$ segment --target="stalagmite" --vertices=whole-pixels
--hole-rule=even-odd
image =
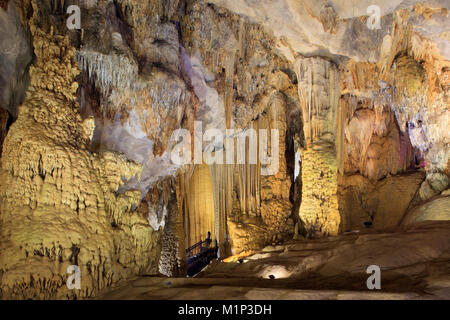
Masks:
[[[149,268],[147,263],[156,259],[156,251],[149,250],[158,239],[158,234],[152,230],[144,217],[135,210],[140,198],[139,190],[132,190],[122,193],[118,192],[124,181],[141,174],[142,167],[121,155],[111,152],[91,153],[88,148],[91,132],[78,114],[75,95],[78,85],[74,80],[79,71],[74,60],[75,48],[71,47],[67,37],[48,34],[35,26],[32,20],[36,60],[30,70],[31,85],[14,126],[5,140],[0,173],[0,188],[2,228],[11,229],[11,233],[2,233],[0,241],[1,252],[0,268],[3,275],[1,283],[2,296],[21,299],[84,298],[94,295],[100,290],[120,280]],[[82,273],[83,291],[68,292],[65,283],[67,266],[78,264]],[[58,77],[48,76],[52,72],[58,73]]]

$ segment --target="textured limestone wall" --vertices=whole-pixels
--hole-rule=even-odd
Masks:
[[[112,150],[123,153],[129,159],[141,164],[143,168],[141,176],[128,181],[120,190],[138,189],[142,192],[139,212],[145,216],[153,230],[158,230],[158,245],[152,249],[157,257],[161,251],[157,267],[159,272],[168,276],[184,275],[185,271],[185,249],[189,242],[185,237],[184,222],[183,217],[185,190],[175,179],[181,179],[180,166],[172,163],[168,152],[171,146],[169,140],[173,131],[180,128],[193,129],[193,116],[197,103],[196,98],[184,76],[179,30],[183,1],[118,1],[114,3],[102,1],[95,5],[82,7],[90,18],[88,26],[83,26],[84,35],[81,40],[82,44],[77,52],[77,60],[83,72],[81,90],[83,117],[95,117],[96,128],[92,145],[95,150]],[[102,43],[97,43],[100,34]],[[193,210],[191,218],[196,216]],[[91,96],[98,97],[92,101]]]
[[[193,132],[194,120],[202,121],[204,131],[211,126],[220,129],[257,127],[266,112],[270,113],[261,128],[280,128],[280,171],[275,177],[265,179],[256,174],[260,167],[251,165],[235,166],[210,166],[210,184],[206,170],[185,176],[178,195],[178,207],[184,211],[185,247],[189,246],[205,237],[208,230],[220,241],[222,256],[228,256],[231,242],[228,222],[233,210],[248,225],[256,222],[258,236],[252,241],[252,232],[244,231],[250,247],[259,247],[268,242],[277,241],[291,233],[294,227],[291,217],[290,185],[292,178],[284,158],[286,140],[293,138],[287,135],[287,113],[297,108],[296,78],[290,66],[273,47],[273,39],[258,26],[226,10],[215,7],[203,1],[167,2],[118,1],[116,7],[103,1],[97,6],[84,6],[83,11],[94,17],[83,30],[82,45],[77,52],[77,61],[83,72],[81,82],[81,109],[84,118],[94,117],[96,126],[92,146],[95,150],[107,149],[124,153],[126,157],[144,165],[140,179],[133,179],[120,189],[140,188],[143,201],[142,211],[148,210],[149,221],[154,221],[153,226],[172,228],[170,212],[160,215],[161,210],[147,202],[155,184],[167,175],[181,175],[178,166],[171,165],[167,152],[170,148],[169,138],[173,130],[182,127]],[[179,246],[169,234],[162,239],[163,246]],[[95,33],[101,34],[103,38],[99,45]],[[257,218],[250,224],[246,217]],[[289,125],[295,124],[295,119],[291,119]],[[290,130],[298,135],[300,130]]]
[[[83,9],[96,18],[85,28],[82,49],[77,51],[77,61],[84,72],[80,90],[85,97],[81,106],[84,117],[94,117],[96,125],[93,141],[96,150],[108,149],[124,153],[128,158],[143,165],[141,179],[132,181],[120,189],[140,188],[143,198],[152,185],[167,175],[175,175],[179,167],[171,165],[167,152],[170,148],[169,139],[173,130],[181,127],[186,128],[193,134],[194,120],[202,121],[203,131],[210,127],[216,129],[259,127],[258,120],[267,112],[271,114],[262,128],[280,128],[281,164],[280,172],[273,178],[261,178],[257,172],[261,167],[252,165],[234,166],[210,166],[210,183],[205,169],[199,177],[198,168],[184,178],[183,186],[180,190],[178,207],[183,207],[186,239],[184,243],[186,247],[200,240],[209,230],[218,239],[225,257],[229,252],[230,235],[227,220],[236,208],[236,214],[248,222],[247,216],[255,217],[259,236],[252,240],[251,232],[244,231],[250,247],[260,246],[293,232],[293,222],[289,218],[291,214],[290,183],[292,178],[288,172],[284,154],[287,135],[286,113],[296,108],[296,79],[289,64],[273,49],[273,39],[258,26],[234,14],[201,1],[173,2],[162,4],[162,2],[118,1],[115,8],[105,3]],[[100,32],[106,39],[98,46],[94,32]],[[149,217],[155,217],[154,211],[148,205]],[[122,21],[111,15],[115,9]],[[95,27],[105,24],[105,30]],[[290,130],[298,135],[299,130]],[[212,210],[215,219],[210,219]],[[98,95],[98,99],[87,98]],[[164,216],[170,220],[170,213]],[[295,118],[289,124],[295,124]]]
[[[83,7],[86,16],[92,17],[83,28],[84,35],[77,53],[77,60],[83,72],[80,93],[81,106],[83,117],[94,117],[96,125],[93,144],[97,147],[124,153],[128,158],[143,165],[143,172],[140,180],[129,187],[139,187],[144,196],[152,184],[168,175],[174,175],[179,167],[171,163],[170,156],[167,152],[171,135],[174,130],[192,125],[192,114],[196,104],[196,100],[182,74],[182,64],[178,31],[176,21],[180,18],[176,15],[178,3],[174,3],[175,13],[167,9],[162,1],[149,2],[135,1],[118,1],[116,5],[103,0],[93,7]]]
[[[20,106],[18,120],[12,125],[4,144],[1,162],[0,196],[1,200],[0,243],[2,254],[0,258],[2,298],[84,298],[93,296],[101,289],[127,277],[152,271],[157,261],[155,246],[158,234],[153,231],[146,218],[136,211],[140,198],[139,190],[118,191],[123,182],[141,174],[142,167],[120,155],[111,152],[93,153],[87,149],[92,131],[90,124],[82,121],[74,95],[78,87],[75,77],[80,73],[75,60],[75,48],[71,46],[68,37],[52,34],[51,30],[43,30],[37,26],[38,3],[33,2],[34,16],[30,21],[30,29],[33,35],[36,60],[30,70],[31,83],[25,102]],[[78,265],[81,272],[81,290],[70,291],[66,286],[68,265]]]
[[[372,181],[358,174],[345,176],[339,176],[338,183],[338,187],[339,206],[342,218],[340,229],[343,232],[351,230],[359,230],[363,228],[365,223],[370,222],[374,228],[381,229],[399,226],[405,215],[418,193],[418,189],[424,178],[425,174],[422,172],[410,172],[401,175],[391,176],[380,181]]]
[[[337,106],[338,102],[340,76],[338,68],[334,63],[322,58],[307,58],[299,57],[296,62],[296,71],[298,79],[298,91],[302,113],[303,121],[303,129],[307,145],[310,146],[319,141],[334,143],[336,127]]]
[[[279,92],[274,91],[267,101],[267,108],[264,113],[254,124],[257,129],[265,129],[269,133],[273,129],[278,129],[279,160],[279,167],[276,173],[269,175],[261,175],[261,169],[265,167],[259,158],[256,165],[236,165],[233,192],[235,198],[233,204],[233,211],[227,217],[232,253],[237,254],[244,251],[256,249],[269,243],[276,243],[291,237],[294,230],[294,221],[291,216],[292,203],[289,198],[290,194],[291,180],[287,168],[287,162],[285,154],[286,149],[285,142],[287,137],[285,112],[287,108],[285,96]],[[271,150],[271,139],[269,135],[267,148]],[[258,133],[258,146],[263,143]]]
[[[448,185],[448,130],[443,128],[448,127],[448,78],[446,74],[448,58],[442,48],[446,46],[446,40],[439,40],[431,34],[440,35],[447,12],[438,8],[417,5],[412,10],[404,9],[398,11],[394,14],[392,35],[386,35],[384,39],[379,63],[356,62],[351,60],[346,64],[341,80],[341,113],[338,119],[338,139],[339,171],[343,176],[340,187],[341,211],[345,222],[342,229],[361,228],[363,219],[373,223],[374,228],[382,228],[398,225],[403,217],[416,206],[441,193]],[[389,193],[397,195],[394,202],[381,211],[368,198],[378,199],[379,203],[390,197],[381,190],[381,180],[385,178],[389,181]],[[348,188],[355,180],[355,175],[361,175],[377,185],[378,192],[368,191],[367,187],[360,186],[360,191],[355,193],[355,187]],[[423,171],[414,175],[418,178],[411,178],[412,171]],[[361,202],[366,209],[361,210],[357,208]],[[435,28],[430,27],[433,22],[440,26]],[[350,199],[354,199],[354,204],[349,204]],[[430,30],[428,34],[423,33],[425,29]],[[364,213],[358,217],[358,211]]]
[[[182,30],[184,66],[188,66],[187,74],[200,101],[194,117],[197,121],[202,121],[203,128],[232,129],[279,129],[279,172],[272,176],[260,176],[261,164],[229,165],[215,165],[210,167],[215,215],[215,235],[219,242],[220,251],[223,256],[252,248],[259,248],[265,244],[280,240],[293,233],[294,223],[291,217],[292,202],[290,198],[291,174],[287,169],[286,152],[286,141],[293,138],[287,134],[288,126],[298,119],[288,122],[288,116],[294,110],[298,110],[296,78],[293,68],[286,60],[282,58],[274,47],[274,39],[259,26],[243,18],[228,11],[202,1],[188,1],[186,5],[187,14],[183,19]]]
[[[163,230],[161,241],[162,242],[161,255],[159,261],[159,272],[167,276],[184,276],[186,273],[186,259],[185,248],[186,234],[184,228],[184,223],[182,207],[180,207],[182,191],[180,189],[180,181],[173,177],[169,177],[156,185],[161,187],[162,192],[159,196],[159,202],[165,202],[163,210],[167,216]]]
[[[286,142],[288,139],[286,113],[291,106],[288,105],[286,96],[279,92],[274,92],[270,97],[268,108],[265,115],[260,118],[258,122],[258,128],[265,129],[269,132],[273,129],[277,129],[279,133],[278,141],[279,149],[278,151],[279,155],[278,171],[272,175],[261,175],[261,216],[263,221],[270,231],[269,236],[275,237],[277,241],[283,239],[288,235],[289,237],[293,232],[294,222],[291,218],[291,212],[292,204],[289,197],[291,182],[290,173],[287,168],[288,162]],[[271,150],[272,139],[268,138],[268,149]]]
[[[82,1],[82,31],[67,31],[64,1],[1,1],[0,18],[2,41],[18,44],[11,50],[0,49],[0,106],[19,118],[9,129],[3,145],[0,175],[0,289],[3,298],[85,298],[122,279],[141,274],[184,275],[186,248],[204,238],[209,230],[218,241],[221,257],[277,243],[295,236],[324,236],[362,227],[366,221],[380,229],[414,221],[447,217],[433,213],[442,208],[449,183],[448,151],[449,75],[448,4],[438,0],[419,4],[414,1],[379,1],[382,8],[381,30],[367,29],[367,0],[348,6],[342,1],[261,1],[257,4],[242,1],[122,0]],[[179,166],[170,162],[171,134],[175,129],[186,128],[194,139],[194,120],[201,121],[204,129],[279,129],[279,169],[274,175],[261,175],[264,164],[204,165]],[[68,291],[65,286],[67,266],[74,264],[81,266],[82,291]],[[0,115],[0,141],[11,121]],[[28,72],[31,59],[31,33],[36,59]],[[31,76],[26,100],[17,110]],[[257,151],[262,138],[258,133]]]
[[[397,13],[393,24],[395,28],[392,37],[388,42],[391,50],[380,62],[383,77],[386,82],[397,89],[397,94],[390,97],[392,105],[402,133],[408,132],[413,146],[421,152],[425,161],[425,169],[428,177],[433,173],[441,172],[448,175],[449,155],[448,143],[449,99],[449,78],[448,74],[449,62],[448,47],[449,41],[445,31],[449,26],[447,9],[429,5],[416,5],[413,11],[407,10],[402,10]],[[437,23],[440,27],[431,27]]]
[[[399,127],[399,123],[392,105],[385,97],[395,91],[380,81],[380,69],[376,64],[366,63],[358,63],[350,60],[344,69],[341,79],[341,86],[340,113],[338,117],[338,136],[339,198],[339,205],[342,218],[341,231],[364,228],[364,223],[372,223],[374,228],[384,228],[398,225],[417,192],[418,185],[423,181],[424,175],[419,173],[413,176],[409,175],[404,176],[407,171],[414,169],[416,165],[414,156],[421,156],[412,145],[408,132],[402,132]],[[395,200],[387,201],[392,194]],[[359,183],[355,181],[366,181]]]
[[[160,235],[155,253],[161,250],[161,257],[157,263],[158,270],[163,274],[172,276],[184,274],[185,264],[184,252],[185,244],[181,206],[183,197],[183,189],[178,187],[174,180],[180,166],[173,164],[170,159],[170,138],[173,131],[182,127],[189,129],[192,125],[192,113],[197,102],[183,76],[179,34],[179,9],[182,3],[178,1],[119,1],[115,3],[100,1],[94,6],[83,5],[83,12],[90,17],[88,24],[83,25],[83,36],[81,45],[77,53],[77,61],[83,72],[81,86],[81,108],[84,118],[94,117],[96,126],[92,146],[96,150],[112,150],[123,153],[129,159],[141,164],[143,168],[140,177],[131,179],[120,190],[139,189],[141,192],[140,213],[146,217],[149,224]]]
[[[426,179],[420,187],[421,191],[410,205],[414,206],[439,194],[448,187],[448,80],[449,61],[448,16],[449,9],[447,1],[358,1],[351,4],[337,0],[325,2],[295,1],[288,0],[278,2],[262,1],[256,5],[243,1],[217,0],[213,2],[258,23],[268,32],[274,34],[275,44],[287,59],[297,64],[296,68],[306,144],[313,144],[324,132],[330,132],[322,138],[335,145],[338,171],[342,176],[357,175],[370,179],[372,184],[396,174],[402,175],[420,165],[425,167]],[[368,19],[367,10],[370,5],[380,6],[380,29],[370,29],[367,25]],[[335,86],[327,84],[323,79],[328,79],[326,72],[334,70],[327,63],[335,64],[340,74],[340,88],[331,91]],[[340,208],[342,221],[352,220],[344,199]],[[378,213],[380,221],[389,221],[388,213]],[[303,184],[302,190],[310,189]],[[302,145],[297,143],[296,150]],[[370,216],[370,209],[365,215]],[[443,175],[447,178],[436,178]]]

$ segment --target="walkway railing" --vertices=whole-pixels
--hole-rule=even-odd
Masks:
[[[203,241],[204,240],[200,240],[199,242],[186,249],[186,254],[187,258],[190,258],[197,255],[202,252],[203,247],[208,248],[209,248],[209,243],[207,247],[206,246],[206,244],[207,240]]]
[[[211,260],[217,258],[217,245],[215,248],[210,246],[212,242],[210,239],[206,239],[197,243],[186,249],[187,263],[187,272],[188,276],[192,276],[196,274],[209,264]]]

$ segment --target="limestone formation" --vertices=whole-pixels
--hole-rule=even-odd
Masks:
[[[409,211],[401,223],[404,225],[409,225],[423,221],[434,221],[432,220],[442,221],[449,220],[450,216],[450,212],[449,199],[448,195],[445,197],[440,197],[430,201],[416,208],[410,212]]]
[[[82,20],[79,30],[67,28],[68,1],[2,0],[0,10],[0,299],[86,299],[95,297],[103,290],[138,276],[183,277],[196,258],[191,246],[203,246],[209,233],[208,248],[216,250],[218,260],[202,276],[215,277],[234,270],[250,278],[283,275],[301,278],[310,271],[331,290],[339,289],[332,277],[344,275],[347,266],[352,277],[360,277],[359,263],[369,263],[372,248],[386,266],[406,249],[409,238],[420,253],[405,253],[407,262],[394,264],[412,277],[432,277],[433,264],[439,272],[437,288],[427,282],[436,297],[447,289],[440,279],[448,259],[444,235],[448,230],[449,146],[450,30],[449,5],[446,0],[363,0],[350,3],[342,0],[260,0],[116,0],[78,1]],[[70,266],[78,266],[81,273],[81,290],[67,288]],[[434,245],[438,246],[431,258],[419,256]],[[423,265],[422,271],[410,271],[415,262]],[[397,250],[385,255],[383,245]],[[226,262],[243,264],[235,269]]]
[[[74,58],[75,49],[71,46],[67,37],[45,32],[37,26],[35,16],[29,23],[33,35],[36,60],[30,70],[31,82],[26,99],[19,109],[19,115],[5,140],[2,157],[1,184],[1,254],[0,267],[2,271],[1,292],[3,298],[32,298],[47,299],[54,298],[89,297],[108,285],[135,274],[150,272],[157,258],[151,248],[157,245],[158,233],[154,232],[145,218],[135,210],[140,198],[140,192],[131,190],[121,193],[117,191],[125,181],[141,174],[142,167],[121,155],[110,152],[93,153],[88,150],[88,136],[76,108],[75,95],[78,85],[74,78],[80,73]],[[78,265],[81,270],[82,290],[69,291],[66,286],[69,265]]]

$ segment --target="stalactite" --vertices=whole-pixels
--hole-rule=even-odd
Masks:
[[[230,253],[229,248],[227,223],[227,219],[232,210],[233,202],[233,186],[234,182],[233,171],[233,165],[211,165],[210,170],[214,203],[215,231],[219,246],[219,254],[221,257],[225,257]]]
[[[125,89],[132,88],[138,73],[138,67],[135,61],[132,60],[127,57],[118,55],[114,53],[107,55],[98,52],[87,50],[78,50],[76,56],[76,60],[78,61],[80,69],[87,72],[90,78],[94,78],[96,85],[104,95],[112,88],[118,88]]]
[[[184,221],[185,219],[186,248],[191,246],[202,240],[205,240],[209,231],[213,240],[217,239],[215,223],[215,210],[213,196],[213,191],[212,178],[208,166],[204,165],[190,165],[187,169],[184,174],[181,190],[182,194],[182,200],[184,204]]]
[[[325,134],[335,135],[336,121],[339,97],[339,85],[340,79],[338,70],[334,63],[320,58],[298,58],[296,62],[296,72],[299,83],[298,88],[303,117],[305,138],[308,145],[313,144]]]
[[[233,85],[234,69],[236,52],[232,49],[228,54],[225,69],[225,97],[224,95],[225,106],[226,124],[227,128],[231,128],[233,104]]]

